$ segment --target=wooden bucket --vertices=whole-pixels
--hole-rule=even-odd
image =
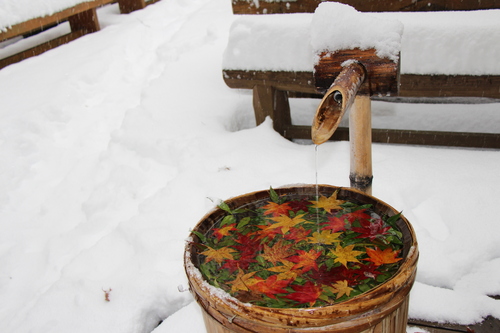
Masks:
[[[418,256],[418,247],[414,231],[409,222],[402,215],[396,224],[403,235],[403,258],[401,266],[394,276],[380,285],[362,294],[343,302],[329,306],[308,308],[270,308],[257,306],[242,302],[206,282],[197,268],[198,262],[198,252],[191,242],[187,244],[185,254],[185,268],[189,281],[191,292],[201,308],[208,333],[238,333],[257,332],[261,333],[320,332],[355,333],[406,333],[409,299],[409,293],[415,279]],[[319,185],[319,195],[329,196],[339,189],[338,199],[354,201],[366,204],[373,204],[372,208],[377,214],[391,216],[398,213],[394,208],[375,198],[357,190],[326,185]],[[253,202],[269,199],[269,191],[259,191],[236,197],[225,201],[231,209],[251,206]],[[204,234],[227,213],[218,208],[206,215],[198,224],[194,230]],[[316,192],[315,184],[275,189],[278,195],[293,194],[314,196]],[[198,238],[193,234],[193,242],[199,242]]]

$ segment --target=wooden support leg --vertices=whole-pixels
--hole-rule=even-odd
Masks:
[[[286,91],[279,90],[271,86],[258,85],[253,88],[253,103],[256,121],[257,125],[261,124],[268,115],[273,121],[274,129],[283,136],[287,138],[287,130],[291,125],[291,121],[290,108],[288,99],[288,95]]]
[[[124,14],[130,13],[136,10],[142,9],[146,7],[146,1],[144,0],[118,0],[120,11],[123,15]]]
[[[96,8],[92,8],[82,12],[75,15],[69,17],[68,20],[70,24],[71,30],[72,32],[81,31],[85,34],[95,32],[100,30],[100,27],[97,15]]]
[[[358,189],[366,193],[371,195],[372,191],[372,181],[373,177],[372,168],[372,159],[371,146],[372,142],[371,127],[371,101],[369,95],[357,95],[349,112],[349,129],[350,151],[351,156],[350,161],[350,177],[351,187]]]

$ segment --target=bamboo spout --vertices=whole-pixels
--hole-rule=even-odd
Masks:
[[[353,103],[358,91],[366,76],[366,71],[363,65],[356,61],[348,61],[325,95],[316,111],[312,126],[312,142],[319,145],[327,141],[333,134],[337,128],[346,110],[348,110]]]

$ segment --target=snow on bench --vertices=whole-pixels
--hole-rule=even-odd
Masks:
[[[71,29],[70,33],[9,57],[0,60],[0,69],[11,64],[18,62],[26,58],[37,55],[89,33],[95,32],[100,29],[96,8],[118,1],[121,13],[129,13],[135,10],[144,8],[148,4],[158,1],[159,0],[151,0],[147,2],[144,0],[39,0],[35,1],[29,0],[0,0],[0,42],[29,34],[58,24],[67,21],[69,22]]]
[[[500,63],[497,58],[500,52],[500,9],[493,10],[426,12],[384,12],[362,13],[368,19],[383,21],[400,21],[404,27],[401,40],[399,97],[477,97],[500,98]],[[236,18],[230,30],[230,36],[223,60],[223,74],[225,82],[230,88],[254,89],[254,105],[258,124],[267,116],[287,119],[278,109],[289,110],[287,97],[304,94],[321,94],[326,87],[315,86],[314,69],[320,41],[331,41],[331,32],[339,31],[334,19],[319,28],[313,13],[292,13],[294,14],[242,15]],[[304,129],[295,129],[289,124],[279,125],[281,133],[290,138],[307,138],[310,134]],[[346,5],[324,2],[320,6],[335,6],[340,10]],[[485,146],[483,137],[471,145]],[[374,134],[374,140],[386,142],[386,135],[382,134],[379,140]],[[500,139],[495,137],[491,144],[500,146]],[[359,40],[369,39],[373,37],[359,35]],[[361,30],[356,28],[350,35],[359,34]],[[285,105],[278,106],[275,102],[281,100]],[[460,138],[453,138],[461,146]],[[429,144],[428,140],[419,142]]]

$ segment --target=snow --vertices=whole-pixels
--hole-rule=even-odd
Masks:
[[[308,142],[289,142],[275,132],[269,119],[256,128],[253,114],[251,92],[229,89],[222,80],[221,65],[233,20],[230,1],[210,0],[164,0],[128,15],[120,15],[116,4],[98,9],[102,30],[0,71],[0,228],[0,332],[160,332],[191,333],[204,331],[201,313],[189,292],[178,291],[178,285],[188,286],[183,265],[184,246],[190,230],[214,206],[213,202],[256,190],[315,181],[315,148]],[[416,230],[420,251],[417,282],[411,294],[410,317],[469,324],[490,315],[500,318],[500,301],[486,297],[500,294],[500,246],[498,240],[500,225],[496,210],[500,195],[499,150],[464,149],[373,144],[374,195],[404,213]],[[381,126],[500,132],[499,103],[430,105],[373,102],[374,124]],[[329,142],[318,147],[318,182],[342,186],[349,186],[349,146],[347,142]],[[293,121],[310,124],[318,100],[292,100]],[[16,47],[17,43],[0,49],[0,56]]]
[[[500,63],[497,59],[500,52],[500,10],[490,10],[459,12],[410,12],[360,13],[344,5],[336,3],[322,3],[314,14],[241,15],[235,20],[222,66],[227,69],[244,70],[312,71],[315,60],[314,54],[326,48],[334,50],[356,47],[364,48],[375,47],[379,53],[392,59],[397,58],[397,53],[400,49],[401,74],[488,75],[500,75]],[[340,24],[331,24],[332,21]]]
[[[35,1],[29,0],[0,0],[0,31],[5,30],[16,24],[38,17],[48,16],[74,6],[81,3],[93,1],[91,0],[39,0]]]
[[[332,2],[320,3],[313,15],[310,31],[310,42],[315,55],[324,51],[328,51],[332,52],[357,48],[363,50],[374,48],[378,56],[382,58],[388,58],[395,62],[398,61],[401,48],[401,36],[403,32],[403,24],[395,19],[388,19],[378,18],[368,13],[359,12],[352,7],[344,4]]]

